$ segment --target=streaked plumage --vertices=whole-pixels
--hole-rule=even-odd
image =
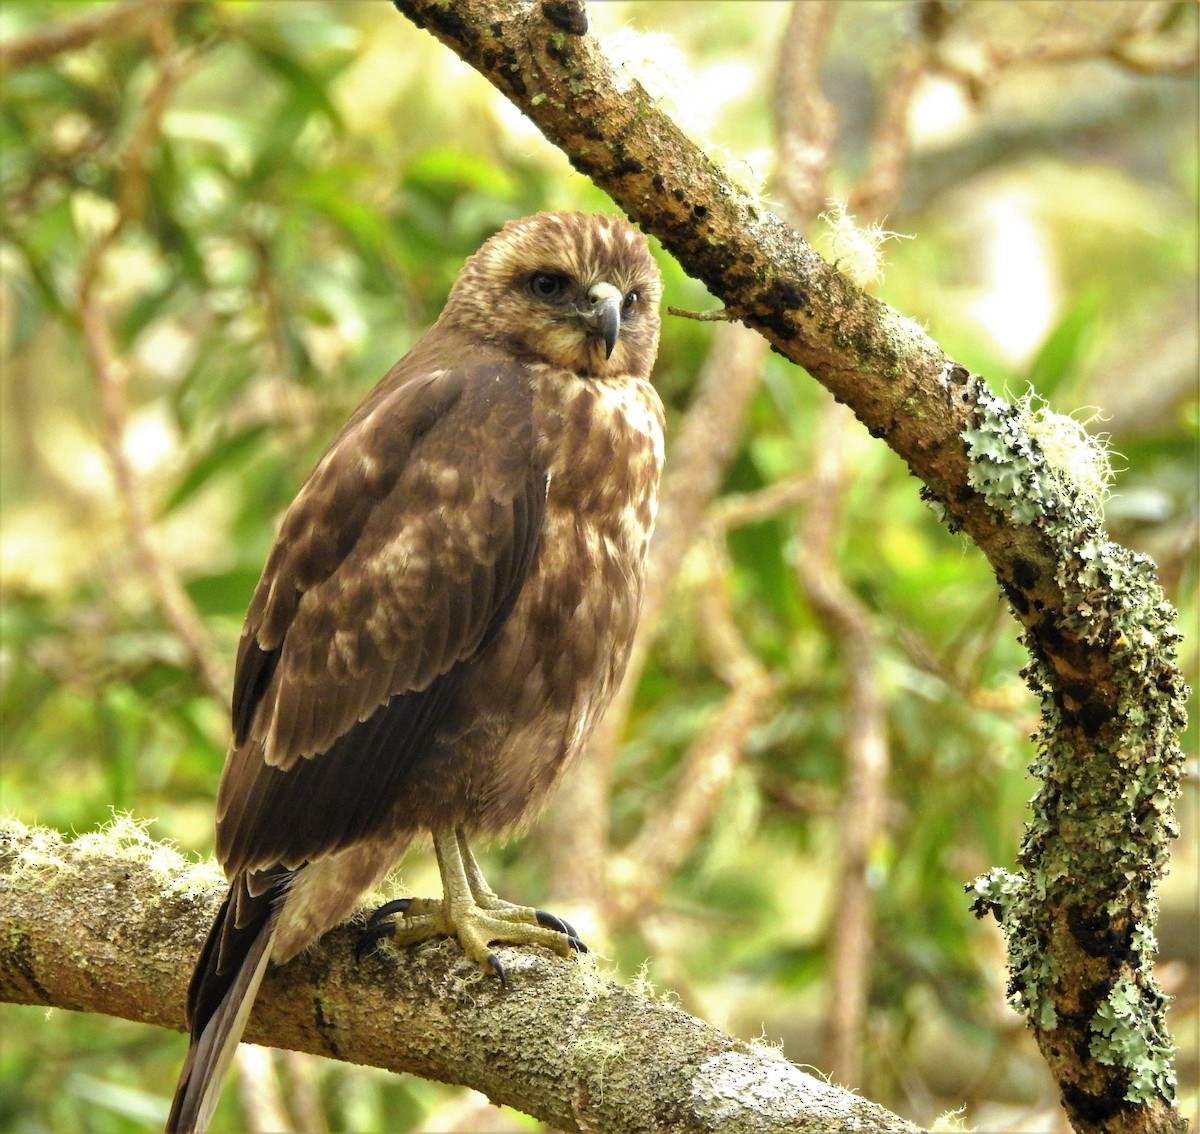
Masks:
[[[203,1130],[268,960],[282,964],[347,916],[395,864],[416,834],[432,831],[447,901],[414,903],[397,928],[398,941],[453,931],[477,962],[489,962],[489,941],[538,942],[563,951],[574,941],[531,910],[502,903],[486,888],[466,845],[467,835],[503,835],[531,819],[568,761],[578,754],[621,677],[634,631],[662,461],[662,408],[648,380],[657,348],[660,281],[643,237],[616,217],[541,214],[509,224],[466,263],[434,328],[371,392],[330,446],[288,510],[247,615],[236,667],[232,740],[217,799],[217,852],[232,885],[192,978],[187,1011],[192,1036],[168,1130]]]

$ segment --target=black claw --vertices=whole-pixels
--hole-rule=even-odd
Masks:
[[[567,921],[555,915],[539,909],[535,913],[538,923],[542,926],[563,934],[567,938],[571,948],[578,952],[585,953],[589,952],[588,948],[578,936],[573,926]]]
[[[488,964],[499,979],[503,988],[507,989],[506,971],[502,963],[495,953],[489,953],[487,960]]]
[[[538,924],[568,936],[575,935],[572,927],[564,920],[546,911],[538,909],[534,911]]]
[[[355,950],[355,962],[358,963],[377,946],[379,942],[394,935],[396,928],[394,921],[390,920],[391,914],[407,912],[413,900],[409,898],[401,898],[384,903],[372,913],[359,937]]]
[[[384,903],[371,914],[366,923],[366,929],[369,930],[380,923],[384,919],[389,917],[393,914],[407,912],[411,906],[413,899],[409,898],[399,898]]]
[[[354,953],[355,962],[360,963],[366,955],[374,951],[379,942],[393,935],[396,927],[394,922],[385,920],[372,925],[360,934]]]

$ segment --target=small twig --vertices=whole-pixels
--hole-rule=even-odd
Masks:
[[[808,476],[796,475],[754,491],[725,497],[714,508],[709,520],[714,527],[725,531],[770,519],[786,509],[804,503],[813,489]]]
[[[881,217],[891,209],[898,196],[911,150],[909,113],[922,79],[931,67],[937,45],[953,18],[952,11],[936,0],[925,4],[919,35],[901,49],[893,63],[890,77],[884,85],[884,101],[873,130],[868,171],[850,195],[850,209],[863,213],[866,219]]]
[[[44,62],[63,52],[80,49],[101,38],[127,34],[140,30],[145,23],[162,18],[164,10],[175,6],[180,0],[127,0],[99,9],[68,23],[49,23],[0,45],[0,71],[10,71],[21,67]]]
[[[1006,71],[1020,67],[1076,63],[1096,59],[1104,59],[1138,74],[1175,74],[1195,71],[1200,63],[1194,28],[1187,25],[1187,17],[1180,21],[1183,31],[1175,33],[1161,30],[1169,8],[1166,4],[1124,5],[1126,18],[1090,35],[1057,29],[1021,42],[1001,43],[982,41],[972,44],[969,51],[954,50],[949,43],[937,53],[937,65],[943,72],[956,78],[978,99]],[[1118,10],[1115,4],[1107,10]]]
[[[668,313],[674,316],[704,322],[733,322],[738,321],[739,317],[727,308],[721,308],[705,311],[693,311],[668,305],[667,309]]]
[[[1184,74],[1195,72],[1200,66],[1200,52],[1194,39],[1183,39],[1178,42],[1146,40],[1142,41],[1132,40],[1115,46],[1107,52],[1107,58],[1129,70],[1141,75],[1172,74]]]

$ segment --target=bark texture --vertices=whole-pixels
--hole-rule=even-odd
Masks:
[[[331,932],[310,952],[266,975],[245,1039],[473,1087],[498,1103],[514,1106],[563,1131],[615,1134],[777,1134],[805,1131],[907,1132],[917,1129],[877,1105],[801,1072],[773,1049],[733,1039],[664,1001],[612,982],[587,958],[567,961],[542,950],[501,950],[509,987],[484,976],[455,943],[440,941],[407,952],[386,948],[355,965],[356,930],[352,924]],[[96,1012],[182,1030],[184,998],[192,964],[226,885],[215,864],[188,862],[129,822],[68,842],[55,832],[0,822],[0,1001]]]
[[[1031,660],[1026,674],[1044,709],[1035,773],[1041,782],[1015,872],[996,870],[973,884],[976,911],[996,913],[1009,936],[1012,1002],[1026,1013],[1077,1131],[1181,1130],[1163,1001],[1152,973],[1156,885],[1165,867],[1182,760],[1177,744],[1187,690],[1175,663],[1176,619],[1155,578],[1153,563],[1111,541],[1075,469],[1052,463],[1024,418],[911,322],[858,287],[821,259],[798,234],[741,189],[656,106],[632,75],[612,65],[588,32],[584,4],[570,0],[393,0],[396,8],[482,73],[568,155],[574,167],[601,187],[738,318],[816,378],[908,463],[928,499],[952,530],[964,532],[986,555],[1023,631]]]

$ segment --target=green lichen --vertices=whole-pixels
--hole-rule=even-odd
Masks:
[[[1055,504],[1055,496],[1042,459],[1027,431],[1023,429],[1007,402],[983,390],[976,402],[976,425],[963,431],[962,435],[971,461],[968,476],[969,485],[982,494],[988,504],[1019,524],[1029,524]]]
[[[1056,1014],[1053,1002],[1047,991],[1055,976],[1053,959],[1040,935],[1022,934],[1008,937],[1009,964],[1011,977],[1006,994],[1008,1002],[1039,1028],[1048,1029],[1055,1027]],[[966,887],[975,896],[971,907],[978,917],[991,912],[1003,926],[1028,923],[1031,907],[1039,901],[1029,878],[1000,868],[994,868]]]
[[[1101,515],[1114,476],[1105,441],[1088,433],[1084,424],[1067,415],[1056,413],[1030,389],[1014,406],[984,389],[977,394],[975,424],[961,433],[971,459],[969,482],[989,503],[1017,523],[1062,520],[1074,522]]]
[[[1174,1048],[1169,1038],[1144,1011],[1142,991],[1132,979],[1122,978],[1116,984],[1096,1012],[1091,1025],[1093,1036],[1090,1046],[1091,1054],[1101,1063],[1126,1069],[1131,1073],[1126,1097],[1129,1102],[1148,1102],[1156,1098],[1174,1098],[1178,1080],[1171,1064]]]
[[[1062,608],[1029,604],[1024,640],[1031,659],[1023,674],[1041,702],[1042,715],[1031,772],[1040,782],[1019,856],[1020,874],[994,869],[971,885],[976,913],[994,912],[1006,933],[1010,968],[1009,1000],[1040,1030],[1060,1026],[1053,1004],[1057,981],[1082,979],[1081,972],[1058,973],[1050,949],[1064,947],[1063,917],[1083,954],[1111,949],[1110,976],[1092,986],[1098,1006],[1086,1028],[1093,1059],[1118,1069],[1129,1102],[1174,1098],[1175,1081],[1169,1065],[1173,1051],[1163,1018],[1164,998],[1152,975],[1157,884],[1165,869],[1170,841],[1177,832],[1173,814],[1182,761],[1177,744],[1187,692],[1176,666],[1176,614],[1163,595],[1150,560],[1111,541],[1103,529],[1100,514],[1111,476],[1104,448],[1071,419],[1050,414],[1029,395],[1015,409],[984,389],[978,389],[975,419],[962,435],[970,459],[969,484],[1013,523],[1036,525],[1047,545]]]
[[[1094,1058],[1121,1069],[1128,1083],[1125,1098],[1132,1102],[1173,1098],[1172,1049],[1163,1018],[1164,999],[1151,971],[1155,954],[1156,886],[1166,867],[1170,840],[1178,833],[1173,814],[1182,762],[1175,740],[1184,723],[1182,704],[1186,691],[1174,666],[1176,630],[1160,593],[1142,558],[1103,540],[1103,576],[1091,576],[1093,558],[1066,557],[1078,576],[1064,593],[1079,595],[1081,574],[1097,585],[1088,597],[1091,612],[1077,610],[1068,619],[1084,639],[1105,647],[1113,664],[1111,685],[1102,708],[1111,715],[1088,738],[1082,725],[1063,716],[1069,700],[1030,633],[1026,637],[1033,659],[1024,674],[1043,704],[1032,773],[1042,785],[1034,800],[1020,855],[1022,885],[998,884],[995,870],[975,887],[1003,910],[1002,919],[1008,942],[1012,1000],[1038,1028],[1054,1023],[1044,1009],[1054,975],[1045,965],[1040,943],[1048,939],[1053,910],[1081,909],[1115,942],[1128,941],[1118,981],[1089,1024]]]

